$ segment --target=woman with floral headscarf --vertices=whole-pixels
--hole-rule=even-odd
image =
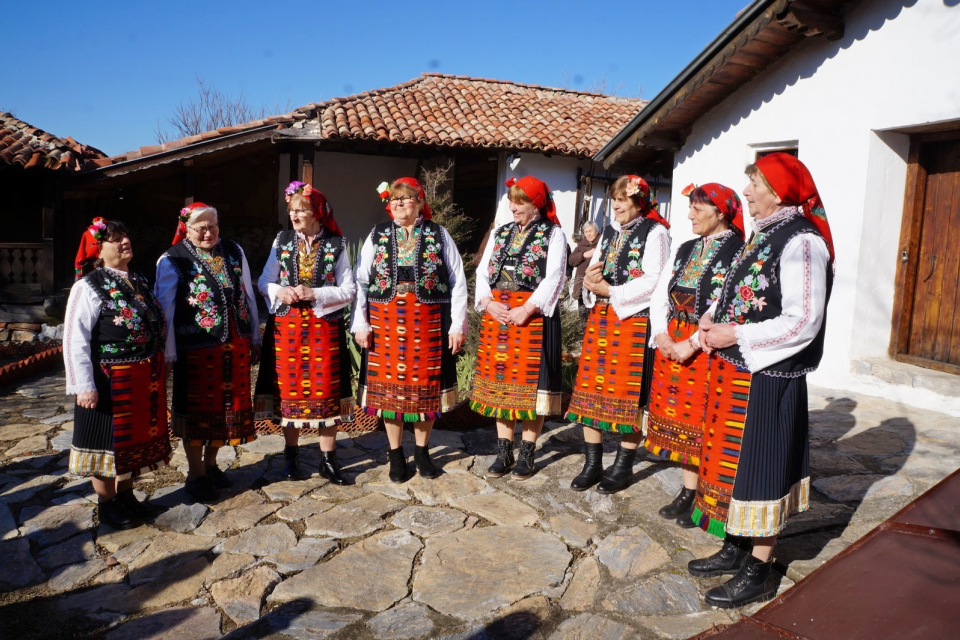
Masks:
[[[471,407],[482,415],[496,417],[498,445],[497,457],[486,473],[492,477],[501,477],[512,470],[513,479],[524,480],[533,475],[536,443],[546,416],[560,414],[561,378],[561,341],[558,303],[564,284],[568,247],[566,238],[560,227],[552,194],[545,183],[530,175],[517,180],[512,178],[506,182],[513,221],[493,230],[477,270],[475,301],[477,310],[484,312],[481,329]],[[517,420],[523,424],[520,450],[514,459],[513,448]]]
[[[216,456],[222,446],[242,444],[256,439],[251,398],[250,365],[259,361],[260,347],[259,319],[247,258],[238,243],[220,236],[217,209],[196,201],[181,210],[173,246],[158,259],[155,292],[165,314],[167,325],[166,359],[175,362],[172,407],[173,431],[182,439],[189,466],[185,490],[198,501],[213,501],[219,496],[218,489],[230,487],[232,483],[217,465]]]
[[[681,463],[683,470],[683,487],[672,502],[659,510],[660,517],[672,519],[684,529],[696,526],[691,519],[697,487],[698,467],[702,462],[703,433],[709,380],[708,375],[709,356],[699,346],[697,330],[699,318],[718,297],[730,264],[743,245],[744,228],[741,201],[734,191],[716,182],[696,187],[692,184],[682,193],[689,196],[689,218],[694,233],[700,237],[683,243],[674,250],[668,263],[673,268],[664,270],[651,301],[650,322],[654,362],[649,396],[647,433],[644,445],[650,452],[663,458]]]
[[[567,418],[582,424],[585,443],[585,463],[580,473],[571,483],[571,490],[583,491],[599,482],[598,492],[606,494],[622,490],[630,485],[636,453],[642,440],[642,416],[648,393],[651,365],[647,350],[650,299],[666,263],[670,242],[667,222],[660,215],[647,183],[640,176],[628,175],[617,179],[610,189],[615,219],[605,230],[584,279],[584,301],[591,308],[585,331],[577,378]],[[602,439],[604,431],[620,434],[622,438],[613,466],[604,472],[602,468]]]
[[[362,246],[356,270],[358,289],[351,327],[357,342],[363,349],[360,377],[360,401],[363,411],[383,418],[389,443],[389,480],[402,483],[410,477],[402,444],[404,423],[412,423],[415,437],[414,460],[421,478],[432,478],[440,474],[429,457],[429,438],[434,421],[457,404],[456,364],[454,356],[463,346],[466,328],[467,288],[460,254],[449,232],[431,219],[432,214],[421,185],[415,178],[403,177],[390,184],[382,183],[377,189],[392,219],[374,227]]]
[[[698,525],[725,540],[722,549],[710,557],[690,561],[687,569],[695,576],[735,575],[731,580],[706,592],[706,603],[725,609],[771,598],[776,592],[775,581],[770,580],[773,546],[789,515],[808,510],[810,486],[806,374],[816,369],[823,353],[826,308],[833,282],[833,244],[829,226],[816,186],[808,169],[796,157],[773,152],[745,169],[750,181],[743,194],[757,229],[730,267],[718,299],[701,318],[699,342],[711,354],[705,459],[713,458],[717,466],[701,466],[693,519]]]
[[[298,442],[300,428],[316,426],[320,434],[320,475],[338,485],[345,484],[335,450],[337,424],[353,421],[354,402],[343,312],[356,296],[356,286],[342,233],[333,216],[332,208],[323,194],[308,184],[295,180],[286,189],[287,206],[293,228],[277,235],[257,285],[274,317],[273,332],[274,366],[268,372],[261,366],[260,375],[277,394],[256,398],[258,411],[282,425],[286,442],[284,477],[301,477]],[[258,388],[263,388],[259,377]]]

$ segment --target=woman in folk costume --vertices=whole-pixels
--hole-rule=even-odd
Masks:
[[[413,423],[415,439],[415,463],[421,478],[432,478],[439,474],[429,457],[429,438],[434,421],[458,402],[454,354],[463,347],[466,327],[467,288],[460,254],[450,234],[443,226],[431,221],[432,214],[421,183],[406,176],[389,184],[383,183],[377,188],[392,220],[374,226],[362,247],[356,271],[358,289],[352,324],[357,342],[363,349],[360,377],[360,402],[364,412],[384,418],[389,445],[389,479],[394,482],[404,482],[410,476],[402,446],[404,423]]]
[[[476,308],[484,312],[481,329],[471,407],[483,415],[497,418],[498,456],[486,473],[492,477],[500,477],[513,470],[513,478],[523,480],[533,476],[536,441],[546,416],[560,414],[561,382],[561,341],[559,299],[563,289],[568,248],[566,238],[560,227],[552,194],[545,183],[529,175],[518,180],[512,178],[506,182],[513,221],[498,228],[491,235],[477,270],[475,300]],[[522,443],[515,460],[513,451],[516,421],[522,421]]]
[[[571,483],[571,489],[581,492],[599,482],[598,491],[605,494],[619,491],[630,485],[635,457],[642,440],[642,413],[648,397],[651,363],[647,357],[650,300],[667,260],[670,242],[669,225],[660,215],[647,183],[640,176],[628,175],[617,179],[611,187],[612,207],[616,218],[603,232],[598,251],[594,255],[584,279],[584,300],[591,310],[587,320],[577,378],[567,418],[582,424],[585,443],[585,463],[581,472]],[[604,472],[602,468],[602,439],[604,431],[620,434],[622,438],[613,466]]]
[[[127,269],[133,254],[127,231],[122,224],[97,218],[84,235],[81,277],[72,288],[67,306],[63,347],[67,381],[66,394],[76,394],[74,435],[69,458],[69,472],[76,475],[90,476],[99,499],[99,520],[117,529],[127,529],[140,523],[139,518],[156,514],[151,508],[139,502],[132,492],[132,477],[166,464],[171,450],[167,420],[164,354],[165,326],[162,311],[144,276]]]
[[[826,308],[833,282],[833,246],[829,225],[814,182],[807,168],[793,156],[776,152],[760,159],[746,171],[751,181],[743,193],[757,229],[730,268],[719,299],[700,320],[700,344],[713,353],[710,364],[710,382],[702,460],[693,520],[709,532],[725,538],[723,548],[711,557],[690,561],[688,569],[695,576],[735,574],[732,579],[706,593],[706,602],[717,607],[735,607],[772,597],[777,587],[770,580],[773,546],[788,516],[809,508],[807,373],[816,369],[823,353]]]
[[[708,387],[709,356],[702,350],[697,333],[699,319],[719,295],[729,266],[742,247],[744,234],[742,206],[739,198],[733,190],[717,183],[711,183],[696,187],[692,184],[682,192],[690,198],[689,218],[696,238],[683,243],[674,250],[668,263],[673,269],[664,270],[651,301],[650,322],[654,360],[648,407],[648,420],[645,446],[652,454],[681,463],[683,470],[683,487],[672,502],[659,510],[659,515],[676,521],[683,528],[695,527],[692,518],[701,454]]]
[[[172,247],[157,262],[156,295],[164,310],[167,324],[166,359],[174,362],[172,413],[174,434],[182,438],[189,466],[185,490],[198,500],[209,501],[218,498],[218,489],[231,486],[231,482],[216,464],[219,447],[245,443],[255,439],[250,382],[250,365],[259,361],[260,348],[259,320],[248,263],[243,251],[236,242],[220,237],[217,210],[198,201],[182,209]]]
[[[272,377],[279,397],[257,398],[258,408],[263,404],[272,405],[271,418],[283,426],[286,444],[283,474],[287,477],[301,477],[298,461],[299,428],[316,427],[320,433],[320,475],[338,485],[345,484],[335,452],[337,425],[353,421],[354,398],[352,393],[350,362],[347,352],[343,310],[356,297],[356,285],[342,233],[334,218],[331,206],[321,192],[302,182],[294,181],[286,189],[287,205],[293,229],[279,232],[257,285],[274,317],[273,348],[276,356],[274,370],[265,372],[262,364],[260,376]]]

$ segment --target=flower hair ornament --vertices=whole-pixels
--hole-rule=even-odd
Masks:
[[[420,214],[424,221],[429,221],[432,217],[432,212],[426,198],[425,190],[419,181],[411,177],[402,177],[393,182],[394,185],[402,184],[416,191],[417,197],[422,202],[422,207]],[[387,202],[386,209],[391,218],[393,218],[393,214],[390,203],[391,193],[391,184],[387,182],[382,182],[376,188],[382,202]]]
[[[289,203],[293,196],[298,194],[307,198],[310,202],[313,215],[316,220],[320,221],[322,226],[334,235],[342,235],[342,232],[333,215],[332,207],[322,192],[314,188],[310,184],[299,181],[292,181],[285,190],[285,200]]]
[[[83,233],[81,238],[81,242],[75,260],[75,280],[78,280],[88,273],[93,270],[95,262],[99,256],[100,250],[99,244],[103,239],[106,228],[106,220],[101,217],[96,217]]]
[[[667,229],[671,228],[669,222],[661,216],[658,210],[659,203],[652,195],[651,190],[648,184],[642,177],[635,175],[627,175],[628,181],[625,190],[626,197],[638,197],[640,201],[641,215],[664,225]]]
[[[681,196],[689,197],[692,192],[694,191],[699,187],[694,183],[692,183],[683,188],[681,192]]]
[[[732,230],[741,238],[745,238],[745,232],[742,205],[739,197],[734,190],[719,183],[707,183],[699,186],[692,183],[682,190],[681,194],[690,197],[695,190],[702,189],[708,198],[728,222]]]
[[[87,229],[90,234],[97,242],[102,242],[106,228],[105,219],[101,217],[93,218],[92,224]]]
[[[381,201],[386,202],[390,199],[390,184],[385,181],[379,184],[376,189],[381,199]]]
[[[187,223],[195,210],[200,208],[211,209],[213,208],[202,202],[194,202],[184,207],[179,211],[178,218],[178,223],[174,238],[171,244],[176,245],[187,237]]]

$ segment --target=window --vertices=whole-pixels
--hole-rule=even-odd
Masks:
[[[748,146],[747,163],[753,163],[767,155],[778,152],[782,153],[786,153],[798,158],[798,153],[799,145],[797,140],[792,141],[785,141],[769,143],[752,144]]]

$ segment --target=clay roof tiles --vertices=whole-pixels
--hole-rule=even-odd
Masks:
[[[86,162],[106,158],[105,154],[97,149],[78,143],[71,138],[61,139],[16,118],[10,113],[0,111],[0,163],[25,168],[39,167],[54,170],[62,169],[79,170]]]

